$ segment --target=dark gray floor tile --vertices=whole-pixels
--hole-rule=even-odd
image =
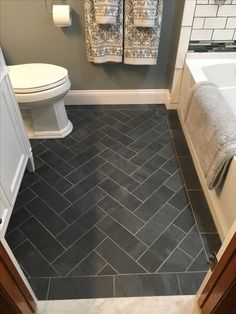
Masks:
[[[12,250],[13,250],[19,245],[25,241],[27,239],[25,235],[17,228],[12,231],[13,232],[8,232],[8,229],[7,232],[6,237],[5,237],[7,242]]]
[[[70,163],[74,168],[78,168],[80,167],[87,162],[92,158],[99,154],[100,153],[104,150],[104,146],[103,145],[99,143],[95,143],[95,144],[89,147],[88,149],[81,153],[70,161]]]
[[[157,123],[159,123],[155,126],[155,130],[159,132],[160,133],[167,132],[165,131],[169,130],[168,124],[165,118],[164,120],[163,117],[157,116]]]
[[[112,127],[120,132],[124,134],[126,134],[132,130],[133,129],[126,124],[116,119],[109,115],[105,115],[101,120],[105,122],[108,125]]]
[[[100,140],[104,137],[104,134],[99,131],[96,131],[96,132],[90,135],[81,141],[76,143],[75,145],[70,148],[77,154],[81,153],[86,150],[86,149]]]
[[[200,272],[194,273],[181,273],[177,274],[179,280],[180,286],[181,291],[182,295],[192,295],[196,294],[203,280],[206,275],[206,272]]]
[[[127,123],[131,118],[127,115],[118,110],[113,110],[115,111],[109,111],[108,114],[114,118],[124,123]]]
[[[114,105],[80,105],[75,107],[78,107],[78,110],[83,111],[101,111],[112,110],[114,109]]]
[[[76,184],[85,178],[97,169],[99,169],[102,165],[106,163],[106,161],[102,158],[98,156],[96,156],[90,160],[82,166],[66,176],[67,179],[74,184]]]
[[[139,260],[139,261],[145,268],[151,272],[155,272],[171,253],[178,245],[185,235],[186,234],[173,225],[170,225],[166,230],[152,245],[144,254]]]
[[[221,244],[222,244],[218,233],[212,233],[206,234],[202,233],[200,234],[203,241],[203,244],[208,257],[214,252],[218,252],[219,248],[220,250]]]
[[[110,137],[109,136],[105,136],[100,142],[101,143],[112,151],[122,156],[124,156],[124,158],[127,158],[128,156],[133,157],[131,156],[135,155],[135,152],[127,148],[128,147],[116,141]]]
[[[133,258],[136,259],[146,250],[147,246],[146,246],[140,241],[131,233],[129,232],[118,223],[112,218],[110,216],[106,216],[105,218],[100,221],[97,225],[98,229],[99,228],[109,237],[116,243]]]
[[[129,145],[129,149],[130,148],[135,151],[138,152],[144,148],[156,139],[159,135],[159,133],[154,130],[151,130],[145,134],[131,144]]]
[[[40,179],[40,177],[35,173],[27,172],[27,170],[24,174],[21,184],[20,188],[22,192],[25,188],[28,188],[34,183]]]
[[[70,299],[76,299],[99,298],[104,298],[113,297],[113,276],[97,276],[95,277],[89,277],[69,278],[65,278],[51,279],[48,300]]]
[[[106,264],[106,260],[105,262],[103,258],[93,251],[77,266],[67,275],[70,276],[85,276],[96,275],[99,271],[103,269]]]
[[[181,126],[178,116],[178,114],[176,110],[168,110],[167,113],[168,120],[169,122],[169,126],[171,130],[180,130],[182,129]]]
[[[74,170],[74,169],[71,164],[68,163],[64,160],[60,158],[55,154],[52,152],[48,150],[39,156],[42,161],[47,164],[58,172],[62,175],[66,175],[72,171]]]
[[[136,155],[131,159],[132,162],[138,166],[141,166],[151,158],[163,148],[163,146],[155,141],[142,150]]]
[[[193,262],[188,269],[188,271],[208,271],[209,269],[209,265],[207,264],[207,260],[206,255],[204,251],[203,249]]]
[[[192,228],[195,224],[196,223],[194,218],[193,215],[192,210],[189,204],[174,221],[174,224],[185,232],[188,233]]]
[[[167,144],[164,148],[163,148],[159,151],[159,155],[166,159],[167,160],[168,160],[172,157],[174,156],[175,160],[176,159],[174,149],[172,143]]]
[[[177,156],[181,157],[184,156],[190,156],[190,152],[186,141],[185,138],[184,134],[182,130],[172,130],[171,133],[172,138],[175,149]]]
[[[49,149],[45,146],[41,144],[40,144],[36,146],[32,149],[33,151],[33,153],[34,157],[38,156],[44,152],[48,150]]]
[[[84,214],[90,209],[98,202],[104,198],[107,194],[102,190],[98,187],[97,186],[91,190],[81,198],[65,210],[61,215],[66,221],[70,224],[75,220]]]
[[[31,187],[34,192],[41,198],[52,208],[58,213],[62,212],[64,209],[68,207],[71,203],[67,200],[44,181],[42,180],[40,180],[32,186]]]
[[[49,278],[29,278],[28,281],[38,300],[46,300],[47,298],[48,289],[49,285]]]
[[[183,249],[183,250],[194,258],[197,256],[202,249],[203,248],[202,244],[201,239],[196,226],[188,233],[188,234],[185,238],[180,245],[180,248]]]
[[[57,277],[58,275],[57,273],[53,268],[47,261],[35,248],[28,240],[16,248],[13,252],[17,260],[24,268],[31,277]]]
[[[202,191],[200,190],[192,190],[188,192],[193,210],[199,227],[200,232],[203,232],[212,233],[216,232],[216,228],[209,208],[204,195]]]
[[[166,161],[165,159],[157,154],[155,156],[148,161],[141,167],[136,170],[132,175],[133,178],[137,181],[141,183],[144,181],[165,163]]]
[[[22,207],[11,215],[10,221],[8,227],[8,232],[12,231],[13,230],[22,224],[31,217],[31,215],[28,210],[24,207]]]
[[[175,156],[171,157],[162,167],[163,169],[171,174],[174,174],[178,169],[179,171],[179,166],[177,160]]]
[[[105,239],[105,235],[99,230],[96,227],[92,229],[87,233],[78,241],[72,245],[69,249],[56,260],[53,263],[54,268],[63,276],[67,274],[77,265],[93,250]]]
[[[138,197],[142,200],[144,201],[145,200],[166,181],[169,176],[169,175],[167,172],[160,169],[160,170],[157,171],[152,175],[142,184],[134,191],[133,192],[134,195]]]
[[[136,110],[146,110],[148,109],[148,105],[144,104],[134,104],[122,105],[118,104],[120,105],[114,105],[114,110],[127,110],[127,111],[131,110],[135,110],[136,113]]]
[[[77,142],[72,136],[73,133],[72,133],[68,135],[64,138],[57,139],[58,142],[61,143],[67,147],[71,147],[77,143]]]
[[[136,209],[135,214],[140,218],[145,221],[147,221],[164,205],[170,198],[174,193],[174,192],[163,185],[155,192],[140,206]]]
[[[142,112],[137,116],[134,118],[129,120],[127,123],[131,128],[136,128],[140,126],[144,121],[148,120],[153,116],[153,112],[148,110],[144,112]]]
[[[170,143],[171,143],[171,136],[169,130],[166,131],[166,132],[162,134],[157,137],[156,141],[162,145],[164,147]]]
[[[145,274],[143,275],[124,275],[126,276],[119,275],[115,276],[115,297],[134,297],[149,296],[172,295],[179,295],[180,293],[178,282],[176,274]]]
[[[136,235],[139,238],[145,243],[150,246],[157,237],[162,233],[178,214],[178,212],[175,208],[168,204],[165,204],[152,218],[152,219],[148,221],[145,225]]]
[[[122,274],[145,273],[146,271],[137,263],[113,242],[109,239],[108,238],[95,250],[100,254],[101,254],[115,270]]]
[[[166,186],[171,189],[177,192],[183,185],[184,184],[183,181],[181,174],[179,170],[177,170],[165,183]]]
[[[27,222],[20,226],[20,230],[26,235],[31,242],[40,252],[46,259],[50,262],[56,258],[58,256],[65,250],[62,246],[35,218],[30,218]]]
[[[105,213],[99,207],[95,206],[84,215],[73,223],[58,236],[57,237],[58,240],[67,248],[72,244],[79,239],[87,232],[98,222],[105,216]]]
[[[67,190],[72,187],[72,184],[64,178],[65,177],[61,175],[46,164],[44,164],[38,168],[37,171],[38,175],[41,177],[48,183],[56,190],[60,193],[64,193]]]
[[[158,272],[182,272],[186,271],[186,270],[193,260],[193,259],[178,248],[176,248],[173,252],[160,268],[159,267]]]
[[[98,203],[98,205],[117,221],[132,233],[136,233],[144,224],[144,222],[136,216],[130,211],[122,206],[114,200],[109,196],[106,196],[105,198]]]
[[[64,229],[65,229],[67,225],[60,216],[45,203],[43,201],[41,198],[38,197],[26,205],[29,211],[51,234],[55,236],[56,235]]]
[[[29,188],[26,189],[21,191],[20,191],[17,197],[16,202],[14,206],[13,212],[17,211],[19,209],[25,205],[26,203],[30,201],[36,197],[36,194]]]
[[[128,175],[112,165],[113,164],[107,163],[101,167],[100,170],[101,171],[107,175],[107,176],[115,181],[119,184],[126,189],[131,192],[139,186],[139,182],[138,184],[132,177],[128,176]]]
[[[191,157],[178,157],[179,161],[183,175],[185,183],[187,189],[201,189],[201,187],[196,171]]]
[[[130,132],[129,131],[128,136],[134,140],[136,140],[142,136],[147,132],[149,131],[156,126],[156,122],[150,119],[151,120],[146,121],[140,125]]]
[[[133,211],[141,204],[141,201],[131,194],[126,190],[121,187],[116,183],[113,181],[109,179],[107,179],[99,185],[103,190],[124,206]]]
[[[103,135],[107,135],[113,138],[117,141],[124,145],[128,145],[132,143],[134,141],[131,138],[124,134],[109,126],[105,126],[105,127],[101,129],[101,132],[105,134]]]
[[[85,127],[82,127],[81,123],[79,123],[79,130],[75,132],[72,135],[75,140],[80,141],[87,137],[96,131],[105,126],[105,123],[103,121],[99,120],[96,120],[94,121]]]
[[[105,179],[107,177],[101,171],[97,170],[96,170],[87,177],[74,186],[64,194],[65,198],[69,200],[69,201],[73,203],[74,202],[81,198],[84,194],[88,192]]]
[[[113,269],[110,265],[106,265],[98,274],[99,275],[113,275],[118,274],[116,270]]]
[[[130,162],[126,159],[119,155],[113,152],[109,149],[107,149],[101,153],[100,156],[112,164],[120,169],[124,172],[128,174],[130,174],[134,172],[137,168],[134,164]]]
[[[176,192],[174,196],[169,200],[169,204],[170,204],[176,208],[181,211],[183,209],[189,204],[189,200],[184,187],[183,187],[177,192]]]
[[[54,139],[50,140],[48,140],[44,142],[44,146],[45,146],[50,150],[52,151],[58,156],[64,160],[68,161],[74,157],[75,157],[75,153],[68,148],[66,146]]]

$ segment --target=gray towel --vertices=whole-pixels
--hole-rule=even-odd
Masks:
[[[236,156],[236,117],[229,105],[220,92],[216,85],[209,82],[199,82],[194,88],[191,93],[186,110],[185,123],[195,149],[209,189],[213,189],[219,186],[224,176],[233,157]]]
[[[155,22],[153,27],[138,27],[134,25],[134,16],[136,8],[135,7],[135,1],[131,0],[125,0],[125,21],[124,25],[125,30],[124,41],[124,64],[141,65],[153,65],[157,63],[157,59],[159,47],[162,20],[163,4],[163,0],[155,0]]]
[[[155,27],[155,23],[158,7],[158,0],[133,0],[133,22],[134,26],[141,27]]]
[[[96,15],[94,4],[94,0],[84,0],[85,18],[85,24],[86,44],[86,48],[88,61],[96,63],[111,62],[122,62],[123,50],[123,0],[118,0],[118,13],[117,17],[116,24],[98,24],[96,20],[97,16]]]
[[[99,24],[115,24],[117,23],[117,19],[119,12],[119,1],[117,0],[93,0],[94,2],[94,8],[96,23]]]

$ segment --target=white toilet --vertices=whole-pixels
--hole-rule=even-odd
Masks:
[[[37,63],[33,63],[31,64],[23,64],[10,66],[9,74],[16,98],[20,108],[25,124],[29,138],[62,138],[69,134],[73,130],[73,125],[68,119],[63,99],[69,90],[71,84],[68,75],[67,69],[59,66],[49,64]]]

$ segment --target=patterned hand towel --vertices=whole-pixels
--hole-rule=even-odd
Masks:
[[[154,27],[155,25],[155,21],[157,12],[158,4],[158,0],[133,0],[133,22],[134,26],[141,27]]]
[[[134,17],[135,2],[138,1],[129,0],[125,0],[125,25],[124,60],[124,64],[141,65],[153,65],[157,63],[158,50],[160,38],[162,18],[163,4],[163,0],[157,0],[156,3],[155,19],[155,23],[154,27],[135,27],[133,15]]]
[[[84,0],[85,18],[85,23],[86,45],[87,55],[88,61],[96,63],[113,62],[122,62],[123,50],[123,0],[118,0],[118,10],[117,21],[115,25],[109,24],[97,24],[96,19],[94,4],[94,0]]]
[[[116,24],[119,10],[119,1],[117,0],[93,0],[94,2],[94,9],[96,21],[96,23],[101,24]]]

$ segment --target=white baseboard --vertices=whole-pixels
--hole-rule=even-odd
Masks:
[[[73,90],[69,91],[69,92],[65,98],[65,105],[87,105],[91,104],[95,105],[132,104],[165,104],[168,109],[170,101],[170,93],[168,89],[136,89],[134,90]]]

